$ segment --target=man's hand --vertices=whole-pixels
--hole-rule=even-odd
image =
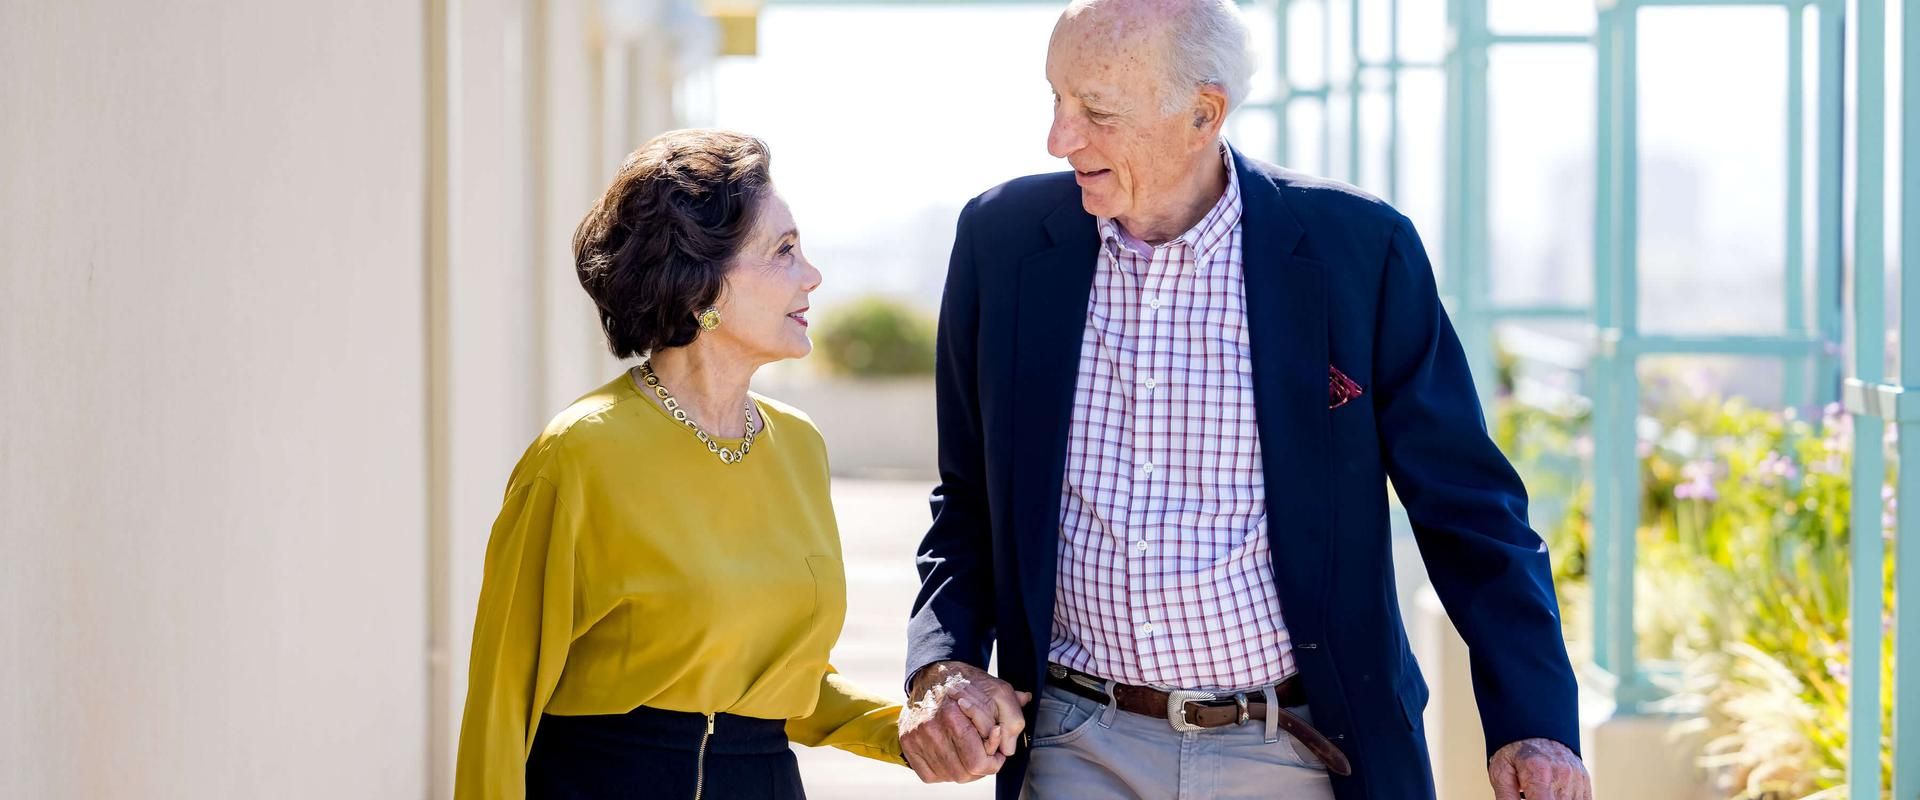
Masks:
[[[1593,795],[1589,777],[1581,760],[1566,746],[1553,740],[1536,738],[1512,742],[1496,752],[1488,767],[1496,800],[1520,800],[1523,793],[1527,800],[1592,800]]]
[[[899,731],[904,755],[922,782],[969,782],[998,772],[1007,756],[1012,755],[1026,723],[1021,708],[1033,699],[1030,693],[1014,691],[1011,685],[972,665],[954,661],[932,663],[915,674],[909,695],[910,706],[901,714]]]

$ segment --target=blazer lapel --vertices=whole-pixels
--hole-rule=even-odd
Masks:
[[[1053,246],[1024,258],[1020,266],[1014,352],[1015,397],[1022,398],[1014,414],[1013,510],[1018,556],[1031,632],[1044,638],[1051,629],[1061,494],[1084,327],[1098,252],[1096,222],[1079,204],[1077,191],[1072,200],[1056,208],[1044,221]]]
[[[1331,424],[1327,403],[1329,358],[1326,272],[1322,263],[1293,253],[1304,231],[1287,208],[1272,177],[1250,168],[1244,156],[1234,153],[1244,203],[1243,226],[1244,282],[1254,380],[1254,390],[1268,504],[1269,537],[1284,608],[1296,613],[1324,607],[1328,546],[1333,510],[1328,499],[1332,488],[1327,469],[1331,452]],[[1293,601],[1308,600],[1307,590],[1313,591],[1308,608]]]

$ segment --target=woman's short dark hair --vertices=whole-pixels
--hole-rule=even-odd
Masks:
[[[760,201],[771,188],[769,152],[765,143],[754,137],[724,130],[678,130],[659,135],[630,155],[607,190],[575,230],[573,247],[578,278],[596,305],[610,350],[622,359],[691,343],[699,332],[695,313],[717,301],[728,265],[752,233]]]

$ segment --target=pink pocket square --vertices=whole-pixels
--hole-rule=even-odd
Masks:
[[[1337,409],[1363,394],[1362,388],[1340,371],[1330,365],[1329,370],[1330,383],[1329,388],[1329,409]]]

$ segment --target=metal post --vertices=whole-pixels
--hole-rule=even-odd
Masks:
[[[1837,400],[1844,367],[1837,351],[1843,335],[1842,290],[1842,189],[1844,121],[1842,112],[1845,35],[1843,27],[1844,0],[1818,0],[1818,81],[1817,112],[1818,158],[1816,212],[1816,282],[1815,325],[1818,335],[1830,345],[1815,358],[1815,401],[1823,406]]]
[[[1275,142],[1275,163],[1287,166],[1296,166],[1291,158],[1289,129],[1294,86],[1290,68],[1290,43],[1289,16],[1291,0],[1275,0],[1276,56],[1276,70],[1278,77],[1278,89],[1273,108],[1276,125]]]
[[[1899,428],[1896,525],[1895,664],[1905,666],[1895,673],[1893,724],[1893,797],[1914,800],[1920,797],[1920,670],[1912,666],[1920,663],[1920,417],[1895,403]],[[1920,8],[1908,3],[1902,16],[1900,66],[1904,77],[1899,105],[1901,146],[1900,195],[1900,383],[1907,385],[1901,396],[1920,392],[1920,370],[1915,365],[1920,356],[1920,79],[1915,79],[1915,65],[1920,62]]]
[[[1611,411],[1611,367],[1615,356],[1608,337],[1615,323],[1613,275],[1615,252],[1615,148],[1613,136],[1615,128],[1614,63],[1617,58],[1617,17],[1621,12],[1614,8],[1599,8],[1597,15],[1596,44],[1596,112],[1594,260],[1594,326],[1598,344],[1593,371],[1591,437],[1594,442],[1590,531],[1588,562],[1592,630],[1590,636],[1596,665],[1610,673],[1616,672],[1618,661],[1611,648],[1612,606],[1610,588],[1615,579],[1611,566],[1611,540],[1617,526],[1611,511],[1617,506],[1614,455],[1618,448],[1613,445],[1619,438]]]
[[[1800,7],[1788,7],[1788,49],[1786,70],[1787,88],[1786,132],[1787,136],[1785,243],[1785,328],[1790,334],[1806,331],[1805,314],[1804,236],[1804,81],[1804,16]],[[1813,367],[1814,358],[1789,360],[1784,363],[1783,405],[1794,406],[1810,402],[1805,389],[1807,374]]]
[[[1362,179],[1360,170],[1362,141],[1360,130],[1362,90],[1361,26],[1360,19],[1361,15],[1360,0],[1348,0],[1348,43],[1350,50],[1349,70],[1347,78],[1348,110],[1348,125],[1347,172],[1345,179],[1354,184],[1359,185]]]
[[[1397,203],[1402,201],[1399,178],[1399,159],[1400,155],[1399,138],[1400,125],[1399,80],[1403,66],[1399,49],[1399,0],[1388,0],[1388,52],[1387,93],[1388,113],[1386,193],[1389,201]]]
[[[1883,420],[1858,403],[1849,403],[1854,417],[1851,523],[1849,733],[1847,778],[1853,798],[1880,798],[1882,789],[1880,765],[1883,554],[1880,489],[1884,481]],[[1857,64],[1855,247],[1854,302],[1854,385],[1874,387],[1884,379],[1885,343],[1884,313],[1884,69],[1884,0],[1856,0],[1855,48]]]

